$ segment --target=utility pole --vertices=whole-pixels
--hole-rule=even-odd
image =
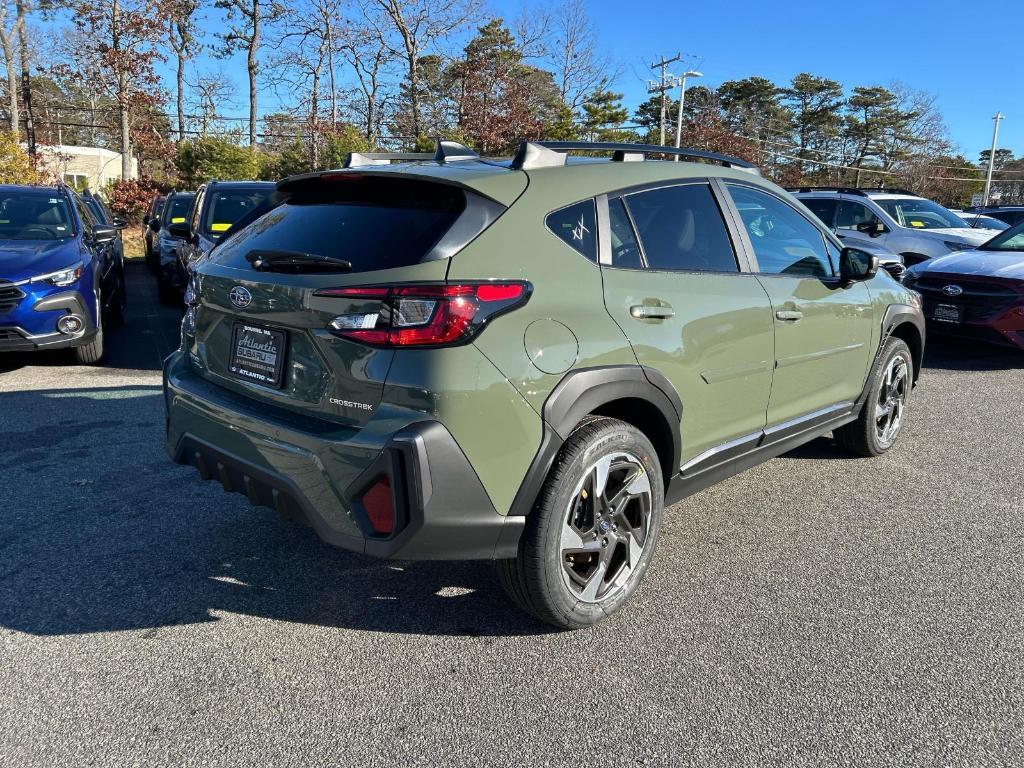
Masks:
[[[674,78],[667,74],[667,66],[672,63],[680,61],[682,57],[681,53],[677,53],[673,58],[662,58],[662,60],[651,65],[652,70],[660,69],[660,81],[648,81],[648,93],[660,93],[661,98],[660,113],[660,145],[665,145],[666,121],[667,106],[666,101],[666,92],[674,86]]]
[[[991,147],[983,198],[983,205],[987,207],[989,204],[992,178],[994,166],[994,159],[997,145],[999,126],[1000,121],[1006,118],[999,112],[993,117],[994,125],[992,143]]]

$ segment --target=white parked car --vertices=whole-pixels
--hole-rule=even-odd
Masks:
[[[841,187],[802,187],[788,190],[824,221],[831,210],[833,229],[843,232],[845,241],[854,246],[859,242],[880,245],[900,255],[908,267],[953,252],[975,248],[993,237],[997,232],[985,229],[975,229],[957,215],[935,202],[902,189],[864,189]]]

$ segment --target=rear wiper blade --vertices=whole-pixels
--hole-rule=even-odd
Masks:
[[[336,257],[292,251],[280,250],[263,250],[257,249],[249,252],[246,257],[256,270],[263,271],[298,273],[321,272],[348,272],[352,270],[352,265],[350,261]]]

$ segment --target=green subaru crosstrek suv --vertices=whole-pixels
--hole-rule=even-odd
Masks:
[[[483,160],[466,148],[442,141],[434,155],[352,155],[345,169],[287,178],[278,184],[285,202],[225,240],[195,267],[186,296],[181,348],[166,360],[167,450],[176,461],[194,465],[202,476],[312,526],[322,540],[384,559],[495,559],[501,582],[515,603],[546,622],[568,628],[590,625],[617,610],[636,589],[653,557],[667,504],[828,432],[857,454],[878,456],[895,444],[923,355],[924,325],[918,296],[893,280],[869,254],[845,247],[800,203],[741,160],[713,154],[640,145],[529,142],[510,160]],[[646,159],[670,153],[683,162]]]

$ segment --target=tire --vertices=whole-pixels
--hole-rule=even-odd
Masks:
[[[527,613],[558,628],[573,629],[591,626],[616,612],[636,592],[656,549],[664,507],[664,485],[657,455],[647,436],[631,425],[606,417],[588,419],[577,427],[561,449],[528,518],[516,559],[497,562],[498,579],[513,602]],[[605,477],[604,493],[591,492],[600,486],[599,475]],[[607,503],[621,491],[620,501],[607,508]]]
[[[866,384],[868,396],[857,420],[836,430],[834,436],[847,450],[864,457],[878,456],[890,450],[895,443],[905,422],[906,411],[913,380],[913,358],[909,348],[901,338],[889,337],[873,365]]]
[[[76,360],[78,364],[93,365],[98,364],[102,359],[104,355],[104,337],[103,322],[101,318],[99,323],[99,327],[96,335],[92,341],[86,345],[75,348],[74,351]]]

